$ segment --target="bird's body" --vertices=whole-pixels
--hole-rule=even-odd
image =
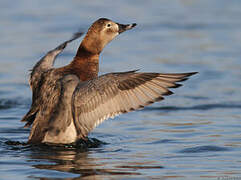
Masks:
[[[181,86],[175,82],[183,81],[195,73],[168,74],[154,73],[141,73],[134,71],[106,74],[98,77],[99,61],[99,55],[105,46],[118,34],[134,27],[137,24],[127,25],[122,25],[107,19],[102,18],[94,22],[89,29],[79,48],[75,57],[70,64],[59,68],[53,68],[54,61],[58,54],[62,52],[66,45],[70,42],[81,36],[82,34],[77,34],[71,39],[65,42],[46,54],[33,68],[30,78],[30,84],[33,93],[32,98],[32,104],[28,113],[23,117],[22,121],[27,121],[25,127],[32,126],[28,143],[42,143],[65,144],[72,143],[80,139],[85,139],[90,131],[104,120],[117,115],[142,108],[150,104],[163,99],[163,96],[173,94],[167,88],[175,88]]]

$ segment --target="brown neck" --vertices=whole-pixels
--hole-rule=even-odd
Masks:
[[[64,72],[71,73],[77,75],[80,79],[80,80],[84,81],[92,79],[98,76],[99,66],[99,54],[92,53],[87,50],[81,44],[72,62],[68,65],[64,67],[63,66]]]

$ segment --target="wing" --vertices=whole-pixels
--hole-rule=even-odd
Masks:
[[[27,114],[23,117],[21,121],[27,121],[25,127],[29,127],[33,122],[36,116],[36,114],[39,110],[39,100],[41,99],[41,95],[40,90],[47,78],[43,75],[47,76],[52,73],[46,71],[51,69],[57,56],[62,52],[67,45],[69,43],[78,38],[82,36],[83,32],[76,32],[72,37],[72,38],[66,41],[47,53],[41,60],[37,62],[32,71],[30,76],[29,83],[32,90],[32,103],[31,108]]]
[[[46,77],[45,82],[42,87],[40,97],[37,101],[38,112],[36,114],[33,122],[28,121],[25,126],[28,126],[32,124],[31,132],[29,138],[29,142],[33,143],[38,142],[54,142],[58,143],[65,142],[69,142],[71,137],[72,142],[74,138],[74,132],[68,132],[68,135],[65,135],[66,131],[73,123],[72,113],[71,106],[71,102],[73,93],[79,81],[78,77],[74,75],[67,75],[60,78],[56,78],[56,80],[52,80],[53,78]],[[54,75],[54,72],[49,76]]]
[[[24,127],[30,127],[35,120],[37,114],[41,114],[39,112],[43,113],[41,109],[45,109],[44,111],[45,113],[47,109],[51,110],[51,108],[44,106],[53,106],[53,102],[57,102],[56,98],[60,96],[61,88],[59,79],[62,79],[55,73],[55,69],[52,69],[48,71],[43,73],[40,78],[39,83],[37,83],[36,87],[34,87],[32,95],[32,102],[31,107],[27,114],[23,117],[21,121],[27,121],[27,122]]]
[[[122,113],[126,113],[132,111],[142,108],[150,104],[164,99],[163,96],[174,94],[167,88],[176,88],[182,85],[175,82],[185,81],[190,76],[197,73],[195,72],[190,73],[174,74],[148,73],[138,73],[135,71],[129,71],[131,72],[116,73],[112,73],[101,76],[98,78],[79,84],[76,89],[73,95],[72,107],[73,111],[73,115],[77,131],[80,135],[80,137],[86,137],[89,131],[90,131],[100,123],[109,117],[113,117]]]
[[[32,89],[36,87],[38,83],[41,78],[42,73],[45,72],[53,67],[54,62],[58,55],[64,50],[68,43],[72,42],[72,41],[77,39],[83,35],[83,33],[82,32],[78,32],[74,34],[71,39],[68,40],[58,46],[54,49],[50,51],[42,58],[38,61],[32,70],[31,75],[30,73],[30,78],[29,82],[30,86]]]

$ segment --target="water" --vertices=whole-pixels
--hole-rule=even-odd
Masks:
[[[135,0],[131,1],[69,1],[30,1],[24,0],[15,2],[9,1],[0,1],[1,40],[0,45],[0,179],[115,179],[210,179],[241,178],[241,124],[241,60],[241,1],[231,0],[198,0],[194,1],[188,0],[139,1]],[[20,120],[27,111],[31,103],[31,93],[28,86],[28,71],[45,52],[67,39],[79,29],[86,30],[91,23],[100,17],[106,17],[122,23],[138,23],[136,28],[121,35],[107,46],[102,54],[100,67],[101,73],[139,69],[143,71],[168,72],[183,72],[196,71],[200,72],[185,83],[183,87],[174,90],[175,94],[143,110],[123,115],[111,120],[106,121],[93,131],[89,136],[106,143],[94,148],[82,149],[73,147],[61,148],[35,147],[5,143],[11,141],[27,142],[29,129],[24,129]],[[59,58],[56,65],[61,66],[68,63],[74,55],[80,40],[70,45]]]

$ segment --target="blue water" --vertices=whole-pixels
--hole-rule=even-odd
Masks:
[[[6,180],[39,179],[164,179],[202,179],[241,178],[241,92],[241,1],[233,0],[182,0],[116,1],[104,0],[78,1],[74,0],[62,1],[53,0],[19,1],[2,1],[0,3],[0,29],[1,34],[0,47],[0,172],[0,179]],[[82,150],[78,148],[57,148],[33,147],[25,145],[6,143],[10,141],[26,143],[30,129],[24,129],[20,120],[27,111],[31,103],[31,92],[28,85],[29,71],[41,56],[49,50],[70,37],[75,32],[80,29],[86,31],[90,24],[100,17],[106,17],[121,23],[138,23],[137,27],[132,30],[122,34],[107,46],[101,56],[100,73],[138,69],[149,72],[183,72],[196,71],[200,73],[184,83],[183,87],[174,90],[175,94],[166,98],[165,101],[151,105],[143,110],[119,116],[113,120],[106,121],[93,131],[89,136],[105,143],[97,147]],[[81,40],[77,40],[69,46],[57,60],[56,66],[62,66],[71,61]]]

